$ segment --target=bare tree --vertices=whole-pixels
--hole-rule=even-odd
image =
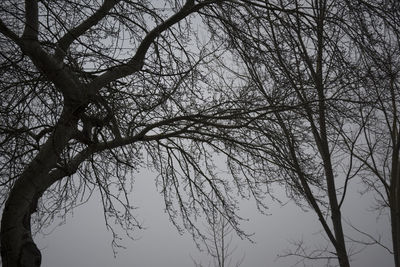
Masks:
[[[212,171],[211,150],[221,151],[226,144],[234,144],[230,133],[265,113],[267,108],[250,110],[233,99],[237,91],[224,89],[214,72],[212,60],[223,53],[211,45],[191,27],[194,14],[221,1],[125,1],[121,0],[87,1],[41,1],[33,0],[19,1],[7,0],[0,3],[0,68],[1,76],[0,177],[1,203],[4,207],[1,224],[1,252],[3,267],[40,266],[41,255],[32,238],[31,226],[38,226],[51,223],[54,214],[67,212],[86,198],[96,189],[100,192],[107,225],[114,235],[113,246],[118,237],[108,220],[112,219],[128,233],[140,226],[133,215],[128,195],[132,180],[128,174],[143,165],[155,168],[160,174],[158,182],[165,199],[166,209],[177,228],[187,228],[195,237],[199,232],[194,220],[210,201],[208,192],[213,192],[224,215],[237,230],[236,202],[228,195],[231,188],[226,181],[217,178]]]
[[[218,210],[216,206],[212,205],[210,209],[211,216],[207,219],[206,229],[206,233],[202,240],[202,243],[205,247],[207,254],[211,256],[212,259],[208,265],[208,266],[221,267],[229,267],[231,266],[238,267],[242,264],[244,259],[244,255],[239,259],[234,261],[237,248],[233,246],[233,238],[235,233],[229,221]],[[202,263],[194,260],[193,261],[196,267],[203,267]]]
[[[348,4],[349,13],[347,30],[357,45],[359,54],[358,64],[354,66],[358,71],[360,83],[356,87],[358,92],[356,100],[360,103],[357,107],[358,112],[356,123],[361,139],[354,147],[349,147],[349,136],[343,132],[343,139],[347,149],[364,165],[360,174],[368,189],[376,194],[377,204],[376,209],[383,213],[389,212],[391,220],[393,251],[395,266],[400,266],[399,246],[400,242],[400,178],[399,165],[400,139],[398,106],[400,102],[400,59],[399,55],[400,41],[400,7],[397,1],[357,1]]]
[[[317,259],[326,260],[328,265],[336,258],[341,266],[350,266],[350,256],[355,252],[346,248],[346,236],[343,228],[341,209],[344,203],[350,180],[356,177],[365,177],[364,169],[368,169],[382,184],[375,184],[375,177],[370,184],[380,192],[385,189],[391,206],[393,233],[397,232],[398,209],[396,192],[398,143],[397,139],[398,71],[398,9],[386,3],[373,4],[366,1],[357,2],[316,0],[312,1],[241,1],[242,6],[224,2],[219,9],[213,9],[209,16],[209,26],[225,47],[231,51],[237,68],[224,64],[226,68],[243,81],[254,100],[254,105],[274,106],[277,111],[252,123],[248,129],[254,133],[245,140],[258,150],[249,155],[255,159],[251,174],[263,177],[258,183],[276,181],[286,186],[289,197],[302,206],[306,203],[316,213],[331,246],[310,253],[304,250],[302,243],[289,255],[301,256],[304,260]],[[397,238],[395,233],[393,250],[398,251]],[[381,165],[375,165],[378,157]],[[387,180],[391,180],[392,185],[388,186]],[[383,123],[376,123],[383,118]],[[281,112],[283,106],[287,111]]]
[[[253,196],[262,211],[271,182],[285,185],[289,196],[299,204],[314,209],[331,244],[317,254],[294,253],[306,259],[338,260],[341,267],[350,265],[341,213],[350,179],[359,176],[381,196],[392,217],[393,249],[398,267],[399,221],[399,196],[398,63],[398,10],[361,0],[357,8],[348,1],[321,0],[305,1],[164,1],[160,2],[112,0],[90,1],[5,0],[0,3],[0,90],[0,188],[3,211],[1,226],[1,255],[4,266],[40,266],[41,255],[32,238],[32,227],[50,224],[55,213],[64,214],[89,197],[94,190],[100,191],[107,226],[113,232],[113,246],[118,238],[108,219],[115,220],[127,233],[141,226],[133,215],[128,195],[132,182],[130,173],[144,165],[159,171],[158,183],[165,199],[166,209],[178,229],[186,228],[195,237],[203,237],[195,223],[202,211],[211,223],[214,217],[211,207],[215,207],[239,234],[235,197],[231,193],[233,185],[242,197]],[[234,185],[214,174],[213,152],[226,157]],[[192,22],[200,23],[202,17],[209,25],[210,35],[204,36],[194,30]],[[229,50],[233,59],[223,60]]]

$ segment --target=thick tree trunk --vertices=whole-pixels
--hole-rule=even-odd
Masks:
[[[34,196],[38,193],[37,186],[30,180],[40,180],[38,179],[32,179],[37,173],[37,171],[27,167],[27,172],[33,171],[32,176],[28,174],[28,173],[19,179],[14,186],[6,203],[2,218],[1,227],[1,253],[3,265],[5,267],[29,267],[40,266],[41,260],[41,255],[39,250],[34,243],[32,238],[30,226],[30,218],[36,204],[37,198]]]
[[[399,267],[400,265],[400,255],[399,251],[400,237],[400,218],[399,211],[396,211],[396,209],[391,207],[391,221],[392,233],[393,253],[395,265],[395,267]]]
[[[392,236],[393,250],[395,266],[400,267],[400,225],[400,163],[398,153],[396,150],[392,159],[392,167],[390,195],[389,199],[390,203],[390,212],[391,218]]]
[[[41,148],[39,152],[29,165],[25,169],[14,185],[6,202],[1,221],[1,251],[2,263],[4,267],[36,267],[41,265],[41,253],[33,241],[31,233],[31,228],[30,223],[31,215],[36,209],[38,199],[42,194],[51,184],[49,172],[54,169],[59,158],[59,154],[68,142],[72,135],[73,127],[77,123],[73,116],[67,116],[63,112],[56,129],[46,142]]]

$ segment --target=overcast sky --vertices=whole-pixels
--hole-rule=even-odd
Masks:
[[[198,252],[189,235],[180,235],[169,220],[163,209],[163,199],[156,191],[154,179],[156,174],[144,170],[136,176],[135,188],[132,197],[135,206],[140,207],[137,211],[138,217],[147,229],[136,233],[137,240],[133,241],[127,238],[122,243],[128,248],[119,250],[118,256],[114,258],[110,243],[112,234],[106,230],[100,204],[95,198],[89,203],[75,210],[67,219],[67,223],[56,228],[48,235],[35,237],[43,254],[42,267],[68,267],[72,266],[101,267],[116,266],[120,267],[131,266],[150,267],[154,266],[175,267],[194,266],[191,257],[207,266],[210,258],[207,254]],[[271,202],[270,216],[260,215],[256,210],[253,202],[243,202],[239,213],[251,221],[243,223],[243,228],[250,232],[254,232],[255,245],[245,240],[235,239],[235,257],[240,258],[245,256],[242,267],[284,267],[291,266],[296,262],[296,258],[277,259],[277,255],[284,253],[285,249],[292,248],[290,241],[304,240],[308,247],[326,244],[318,233],[321,228],[314,213],[301,211],[298,207],[290,203],[282,207]],[[389,235],[388,218],[384,216],[378,220],[375,215],[367,210],[372,204],[366,197],[362,197],[358,194],[346,199],[344,217],[349,219],[362,230],[377,236],[381,235],[384,242],[390,246]],[[378,246],[372,246],[367,248],[359,254],[353,257],[352,267],[389,267],[394,266],[392,257],[382,248]],[[321,266],[321,262],[310,262],[305,266]],[[353,188],[358,186],[353,183]]]
[[[156,190],[155,183],[156,174],[149,171],[144,170],[136,175],[134,191],[131,195],[133,205],[139,207],[136,213],[138,220],[143,222],[144,230],[136,232],[137,240],[124,239],[121,243],[125,245],[127,249],[119,249],[115,259],[111,245],[112,236],[110,232],[106,229],[100,201],[95,194],[90,202],[74,210],[67,218],[66,223],[57,227],[53,225],[44,231],[46,235],[36,235],[35,240],[42,253],[42,267],[154,267],[189,267],[194,266],[192,258],[202,263],[206,267],[211,259],[209,255],[199,252],[191,238],[188,234],[180,235],[169,220],[168,216],[164,211],[163,199]],[[270,205],[269,216],[262,215],[257,211],[254,202],[244,200],[238,213],[249,221],[243,223],[242,227],[249,233],[254,233],[253,239],[254,243],[236,237],[233,244],[236,248],[234,258],[239,259],[245,256],[241,267],[285,267],[292,266],[300,259],[293,257],[278,258],[278,254],[284,254],[287,249],[293,248],[292,242],[303,240],[308,248],[329,244],[320,233],[321,227],[316,215],[311,211],[306,212],[290,202],[283,206],[271,201]],[[363,186],[352,183],[349,190],[349,195],[346,199],[343,210],[344,219],[350,221],[361,230],[381,239],[382,243],[391,248],[389,218],[385,214],[378,218],[376,213],[369,211],[374,199],[370,196],[361,196],[357,191],[361,190]],[[352,257],[351,267],[394,267],[393,258],[383,247],[375,245],[366,248]],[[360,238],[360,235],[353,231],[344,223],[345,233],[354,238]],[[307,265],[300,264],[297,266],[317,267],[322,266],[322,262],[307,261]],[[277,189],[277,195],[285,202],[284,194]],[[362,249],[362,246],[354,244],[354,250]],[[352,249],[352,245],[348,243],[348,249]]]

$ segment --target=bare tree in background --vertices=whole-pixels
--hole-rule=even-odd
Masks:
[[[249,94],[253,94],[254,104],[287,108],[286,112],[276,112],[252,123],[249,127],[253,134],[248,134],[247,142],[258,149],[248,156],[254,157],[253,169],[248,172],[261,178],[264,171],[264,182],[275,181],[286,186],[288,195],[301,206],[307,205],[315,212],[331,245],[309,252],[302,245],[286,255],[300,256],[303,261],[320,259],[326,261],[329,266],[337,261],[341,267],[350,267],[350,256],[357,252],[346,246],[353,239],[347,239],[343,227],[341,210],[344,204],[350,181],[356,177],[361,177],[382,196],[391,212],[393,233],[393,249],[398,266],[398,188],[398,170],[397,166],[399,149],[397,108],[398,104],[398,24],[398,5],[387,1],[376,3],[365,1],[334,1],[317,0],[313,1],[243,1],[244,5],[223,4],[209,15],[211,31],[220,37],[221,44],[232,52],[237,68],[225,63],[225,67],[245,83]],[[367,177],[365,170],[369,170]]]
[[[109,223],[110,219],[128,233],[140,226],[133,215],[128,193],[132,185],[131,172],[142,166],[152,167],[160,173],[158,182],[165,199],[166,209],[175,225],[188,229],[194,237],[199,231],[194,222],[209,201],[208,192],[215,194],[217,204],[232,226],[237,230],[236,201],[228,195],[232,189],[226,181],[217,178],[213,173],[212,150],[220,151],[235,144],[230,134],[266,112],[266,108],[251,110],[235,101],[235,89],[225,90],[226,86],[216,73],[212,60],[221,56],[222,52],[208,44],[207,36],[203,36],[191,27],[194,13],[219,1],[125,1],[121,0],[87,1],[41,1],[33,0],[19,1],[5,0],[0,2],[0,93],[0,180],[1,204],[4,208],[1,223],[1,254],[3,267],[41,266],[41,253],[33,242],[31,226],[49,225],[57,214],[64,214],[90,196],[96,189],[100,193],[107,225],[114,235],[113,245],[118,247],[118,236]]]
[[[215,206],[210,206],[210,210],[211,216],[209,216],[206,226],[206,232],[201,243],[205,246],[205,250],[209,256],[210,255],[212,259],[207,266],[220,267],[238,267],[242,264],[244,259],[244,255],[238,259],[237,250],[237,246],[233,246],[233,243],[235,232],[230,223],[218,210]],[[196,262],[194,259],[193,261],[196,267],[203,267],[203,264],[200,262]]]
[[[360,103],[357,107],[356,124],[362,140],[351,146],[349,140],[351,139],[348,134],[343,132],[344,144],[363,165],[361,176],[363,181],[367,186],[367,191],[375,192],[377,201],[376,209],[382,213],[390,214],[392,234],[393,253],[395,266],[400,266],[400,170],[399,163],[400,143],[399,114],[398,107],[400,103],[400,6],[397,1],[355,1],[348,4],[349,11],[347,31],[355,41],[359,50],[359,59],[354,68],[358,68],[358,73],[360,82],[355,88],[358,92],[356,100]],[[370,237],[372,243],[376,243],[383,246],[378,240]]]

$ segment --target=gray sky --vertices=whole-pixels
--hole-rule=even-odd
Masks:
[[[117,258],[114,258],[111,246],[111,234],[105,227],[101,204],[95,196],[90,202],[76,209],[67,218],[66,224],[57,227],[53,224],[51,228],[44,230],[50,234],[43,236],[39,234],[35,239],[42,252],[42,267],[107,267],[111,266],[124,267],[132,266],[137,267],[183,267],[194,266],[191,257],[208,266],[210,256],[197,250],[189,235],[180,235],[169,220],[168,216],[164,211],[163,199],[156,190],[154,181],[156,174],[145,170],[136,175],[134,191],[131,196],[133,205],[140,207],[137,211],[138,218],[147,229],[136,233],[137,240],[133,241],[127,238],[122,241],[127,249],[120,249]],[[304,240],[310,248],[318,244],[323,245],[327,243],[319,233],[321,227],[315,214],[311,211],[305,212],[290,202],[284,206],[271,202],[270,207],[270,216],[260,215],[253,202],[243,201],[239,214],[250,220],[243,223],[243,229],[255,234],[253,238],[254,244],[246,240],[235,239],[234,246],[237,246],[235,257],[240,258],[245,255],[242,267],[288,267],[296,263],[297,258],[284,258],[278,259],[277,255],[284,253],[285,249],[292,248],[290,241]],[[378,220],[376,214],[368,212],[368,208],[373,204],[371,198],[361,197],[356,191],[361,190],[360,185],[352,184],[350,188],[356,192],[350,192],[344,206],[343,215],[362,230],[376,236],[381,236],[383,243],[391,247],[389,239],[390,231],[388,218],[384,215]],[[352,257],[352,267],[389,267],[394,266],[393,259],[386,250],[376,245],[368,247],[360,253]],[[321,262],[308,262],[308,266],[321,266]],[[353,232],[346,229],[345,233],[349,233],[354,237],[360,237]]]
[[[106,230],[99,200],[94,198],[91,202],[74,210],[73,214],[67,217],[67,223],[56,228],[47,236],[37,236],[36,240],[43,255],[42,267],[68,267],[72,266],[101,267],[116,266],[120,267],[131,266],[150,267],[154,266],[175,267],[194,266],[191,257],[203,263],[207,266],[209,258],[208,254],[198,252],[189,235],[181,236],[169,221],[168,217],[163,210],[163,199],[156,191],[154,179],[156,174],[145,170],[136,175],[134,191],[132,195],[134,205],[140,207],[137,211],[138,217],[147,229],[136,233],[137,240],[124,239],[122,243],[126,245],[127,249],[120,249],[117,258],[113,257],[111,246],[111,234]],[[285,249],[292,248],[289,242],[303,239],[309,248],[319,244],[326,244],[318,232],[321,228],[314,213],[301,211],[298,207],[290,203],[284,206],[271,203],[270,216],[260,215],[252,202],[243,202],[239,213],[251,221],[243,223],[243,227],[249,232],[255,232],[253,244],[245,240],[235,239],[234,246],[237,246],[235,255],[239,258],[245,255],[242,267],[284,267],[291,266],[296,262],[296,258],[277,259],[277,255],[283,253]],[[366,211],[372,203],[365,197],[361,197],[357,193],[347,199],[345,204],[344,217],[350,219],[363,230],[375,235],[381,235],[384,241],[390,246],[388,220],[385,216],[378,221],[373,213]],[[372,245],[359,254],[353,257],[352,267],[389,267],[394,266],[392,258],[383,248]],[[321,266],[322,262],[308,262],[314,266]],[[353,183],[353,188],[358,186]]]

